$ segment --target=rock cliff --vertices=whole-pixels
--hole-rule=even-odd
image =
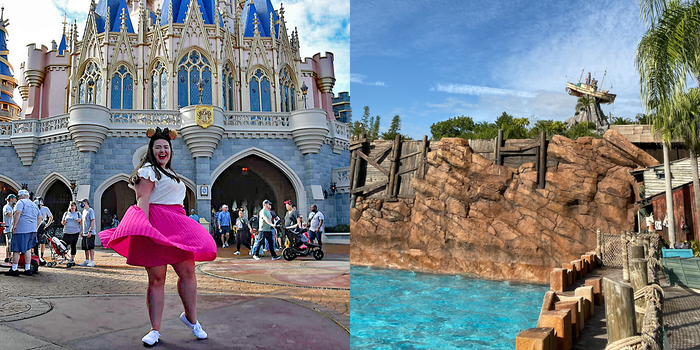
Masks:
[[[615,233],[633,228],[637,196],[635,182],[628,170],[659,164],[655,159],[629,142],[614,130],[609,130],[601,140],[583,136],[575,141],[556,135],[549,143],[547,151],[549,164],[557,164],[547,169],[545,189],[537,189],[537,172],[533,163],[525,164],[516,169],[494,164],[472,151],[465,139],[446,138],[432,144],[425,179],[414,178],[412,183],[416,195],[415,199],[404,199],[394,202],[358,197],[355,208],[351,208],[351,229],[352,233],[351,262],[355,264],[407,269],[420,271],[476,275],[484,278],[536,282],[547,282],[552,268],[579,258],[583,253],[596,248],[596,229]]]

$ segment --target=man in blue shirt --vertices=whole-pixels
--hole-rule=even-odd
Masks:
[[[229,245],[228,243],[231,230],[231,217],[228,211],[228,206],[223,204],[222,210],[218,215],[217,219],[218,223],[218,227],[221,234],[222,243],[222,247],[228,247]],[[224,238],[225,235],[225,240]]]
[[[188,216],[194,220],[199,223],[199,217],[196,213],[195,209],[194,208],[190,210],[191,215]]]

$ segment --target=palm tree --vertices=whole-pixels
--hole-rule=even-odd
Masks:
[[[589,97],[588,95],[584,95],[584,96],[578,98],[577,103],[575,108],[576,112],[576,115],[580,113],[583,108],[584,111],[588,111],[590,107],[588,106],[595,101],[595,98]]]
[[[698,150],[700,147],[700,92],[697,87],[686,92],[678,93],[667,103],[658,107],[659,112],[666,120],[670,133],[670,137],[677,140],[682,140],[688,150],[689,148],[690,153],[693,182],[694,192],[696,207],[696,214],[699,219],[700,217],[700,179],[698,173]]]
[[[670,166],[668,160],[668,149],[674,129],[673,120],[662,114],[658,107],[666,112],[670,112],[674,95],[683,91],[686,85],[686,75],[692,75],[700,82],[700,43],[697,39],[697,35],[700,31],[700,2],[696,0],[641,0],[640,17],[650,26],[638,45],[635,64],[639,72],[641,89],[640,94],[648,114],[655,114],[652,118],[652,130],[661,135],[664,150],[667,208],[669,223],[669,237],[672,247],[675,242],[675,226],[673,210]],[[697,201],[696,206],[700,205]]]

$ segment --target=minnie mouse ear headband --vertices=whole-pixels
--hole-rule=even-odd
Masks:
[[[176,139],[178,134],[176,130],[171,130],[167,128],[162,129],[162,131],[160,127],[158,127],[154,129],[150,128],[146,131],[146,135],[150,138],[175,140]]]

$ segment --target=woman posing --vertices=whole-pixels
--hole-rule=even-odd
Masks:
[[[77,213],[77,203],[70,201],[68,211],[64,213],[61,223],[64,227],[63,232],[63,239],[70,247],[70,252],[71,256],[70,260],[70,264],[74,264],[74,260],[77,250],[77,243],[79,236],[82,223],[81,213]]]
[[[185,310],[180,316],[181,321],[188,326],[197,338],[206,339],[207,335],[197,320],[196,311],[197,282],[194,269],[194,261],[210,261],[216,259],[217,249],[215,241],[202,225],[192,220],[187,216],[183,207],[186,190],[185,185],[171,167],[172,153],[172,142],[177,136],[176,130],[148,129],[147,135],[150,139],[146,155],[130,179],[130,185],[136,190],[137,204],[128,209],[118,227],[100,232],[99,236],[106,248],[111,248],[127,258],[127,264],[145,267],[148,275],[147,305],[151,324],[151,331],[142,338],[143,344],[152,345],[159,341],[164,301],[164,288],[167,265],[171,265],[178,276],[178,292]]]

